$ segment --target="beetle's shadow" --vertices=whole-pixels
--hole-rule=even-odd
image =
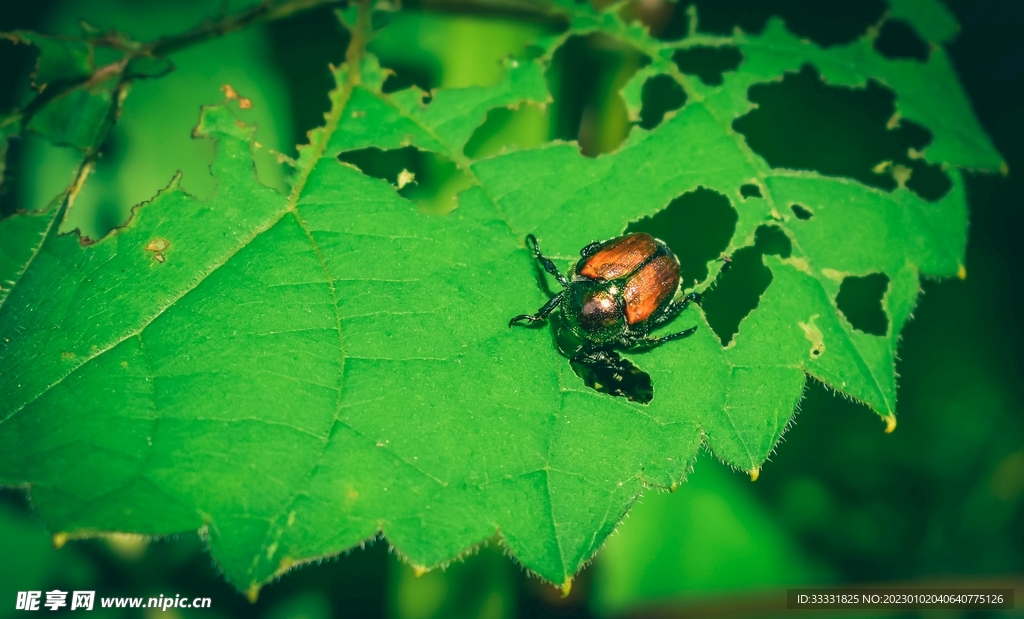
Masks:
[[[616,397],[623,397],[630,401],[646,404],[650,403],[654,394],[653,383],[650,375],[642,370],[627,359],[619,357],[614,363],[594,363],[570,362],[572,369],[584,382],[586,386],[596,391]]]
[[[570,363],[570,367],[586,386],[598,392],[647,405],[653,398],[654,392],[652,378],[629,360],[621,357],[616,351],[610,351],[610,361],[597,363],[584,362],[573,359],[571,339],[560,313],[553,313],[549,318],[552,340],[555,347]]]

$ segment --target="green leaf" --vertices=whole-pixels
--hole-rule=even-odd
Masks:
[[[72,146],[83,151],[98,148],[108,129],[108,122],[113,122],[115,107],[120,104],[118,93],[124,81],[162,77],[173,69],[171,62],[165,58],[130,54],[97,70],[94,59],[96,43],[92,40],[60,36],[47,36],[28,31],[17,31],[8,33],[0,33],[0,37],[19,43],[34,45],[40,51],[32,78],[32,85],[40,94],[15,115],[19,118],[25,115],[24,128],[48,137],[54,144]]]
[[[0,219],[0,305],[1,305],[31,259],[34,252],[41,242],[55,216],[55,210],[47,212],[38,212],[16,213]]]
[[[50,102],[32,116],[27,125],[27,129],[49,137],[54,144],[72,146],[84,150],[88,149],[97,143],[105,134],[105,124],[110,115],[117,85],[116,81],[109,80],[93,88],[76,88]]]
[[[960,29],[955,17],[946,5],[935,0],[889,0],[891,18],[906,20],[914,27],[925,40],[936,43],[946,43],[952,41],[956,36]]]
[[[103,79],[91,80],[96,70],[93,44],[83,39],[60,36],[47,36],[28,31],[17,31],[8,33],[0,33],[0,37],[19,43],[34,45],[40,51],[32,78],[32,85],[40,94],[25,107],[29,112],[24,124],[26,129],[45,135],[58,145],[69,145],[84,150],[91,148],[104,132],[104,126],[110,114],[118,81],[113,73]]]
[[[32,86],[41,92],[54,83],[71,82],[87,79],[95,69],[93,50],[92,46],[84,40],[72,37],[43,35],[28,31],[21,30],[5,33],[0,33],[0,37],[16,43],[33,45],[40,51],[32,78]]]
[[[423,567],[440,566],[497,532],[523,565],[552,582],[565,583],[590,559],[644,488],[677,488],[703,443],[728,464],[756,475],[789,423],[808,375],[866,404],[894,425],[896,403],[894,360],[899,334],[917,299],[919,277],[962,274],[966,206],[960,167],[996,169],[1002,161],[976,123],[953,74],[939,53],[915,70],[877,56],[866,39],[826,50],[798,40],[772,23],[763,35],[663,44],[609,14],[576,7],[572,34],[600,31],[636,46],[652,59],[649,70],[669,74],[685,88],[688,103],[651,131],[635,128],[619,150],[591,160],[573,144],[556,143],[471,161],[463,151],[490,109],[549,101],[543,72],[564,35],[543,40],[540,57],[507,60],[503,79],[493,86],[435,90],[429,100],[416,88],[383,95],[384,73],[371,55],[338,70],[326,123],[302,149],[287,197],[260,184],[253,173],[251,131],[229,107],[205,107],[196,135],[216,142],[217,192],[203,202],[182,191],[177,182],[137,209],[128,225],[85,247],[73,236],[50,235],[0,311],[0,484],[31,484],[33,500],[52,528],[74,536],[115,529],[159,535],[204,527],[212,552],[233,584],[251,591],[300,562],[341,552],[381,531],[410,562]],[[758,228],[775,227],[792,245],[788,257],[766,257],[772,283],[725,348],[696,307],[674,322],[701,327],[691,338],[630,357],[652,378],[656,396],[647,406],[596,392],[575,375],[546,330],[508,329],[508,319],[545,303],[523,236],[533,232],[564,270],[588,241],[612,237],[699,186],[727,195],[739,217],[726,253],[754,244]],[[897,88],[899,112],[935,132],[925,161],[947,165],[954,189],[933,203],[900,186],[891,193],[815,172],[771,168],[731,126],[752,108],[746,90],[809,62],[831,82],[860,87],[873,78]],[[427,216],[389,184],[337,159],[345,151],[410,147],[453,161],[470,180],[449,215]],[[846,276],[887,276],[884,336],[860,332],[838,311],[836,299]],[[737,44],[745,61],[717,87],[683,76],[669,59],[674,45]],[[739,188],[758,185],[762,198],[743,199]],[[813,219],[796,218],[791,203],[811,210]],[[359,34],[349,57],[359,57]]]

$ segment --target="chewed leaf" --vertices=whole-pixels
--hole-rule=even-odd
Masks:
[[[176,179],[150,202],[138,205],[129,224],[92,244],[51,233],[0,311],[0,484],[31,484],[33,500],[53,530],[82,535],[102,529],[165,534],[206,527],[211,551],[232,584],[251,591],[299,563],[344,551],[382,531],[405,558],[424,569],[444,564],[497,532],[520,562],[552,583],[566,583],[598,549],[643,489],[681,484],[702,443],[724,462],[756,475],[790,422],[809,375],[862,402],[892,424],[896,410],[895,346],[919,294],[919,275],[949,276],[962,271],[966,224],[963,168],[995,169],[1002,161],[981,132],[941,50],[915,69],[877,55],[868,38],[826,49],[796,38],[774,22],[757,38],[740,33],[711,43],[729,48],[729,66],[706,79],[689,76],[673,59],[678,48],[708,47],[709,39],[661,42],[616,16],[566,2],[573,29],[546,39],[530,58],[507,59],[502,80],[489,87],[384,92],[385,71],[361,49],[357,31],[323,125],[301,149],[288,196],[261,185],[253,173],[251,131],[225,106],[205,108],[195,136],[215,141],[217,191],[204,203],[183,192]],[[721,339],[710,326],[724,324],[721,305],[691,306],[669,328],[698,326],[694,336],[626,357],[620,368],[644,379],[634,392],[610,383],[623,377],[575,371],[547,329],[508,328],[509,318],[547,302],[523,237],[532,233],[563,270],[589,242],[662,221],[662,210],[687,209],[715,221],[713,238],[690,249],[682,229],[663,234],[686,264],[686,289],[718,294],[713,285],[732,255],[759,278],[749,304]],[[952,187],[931,203],[896,181],[889,192],[840,176],[772,167],[733,126],[752,109],[749,89],[810,65],[838,86],[863,89],[870,79],[895,90],[897,111],[935,135],[922,158],[946,169]],[[626,112],[639,123],[618,150],[591,159],[574,143],[559,142],[471,159],[465,147],[492,110],[549,103],[545,73],[559,44],[598,30],[652,59],[625,87]],[[408,198],[424,178],[404,164],[419,157],[456,170],[455,208],[428,215]],[[871,326],[846,308],[843,281],[874,277]],[[669,95],[671,105],[645,116],[641,105],[648,82]]]
[[[56,144],[73,146],[82,150],[92,147],[100,136],[105,122],[110,114],[118,79],[100,79],[94,84],[88,84],[88,80],[95,74],[94,49],[92,43],[79,38],[41,35],[30,31],[17,31],[8,33],[0,33],[0,37],[17,43],[34,45],[39,51],[31,86],[39,92],[39,98],[27,107],[32,111],[24,121],[25,128],[48,137]]]
[[[41,35],[33,32],[21,30],[7,33],[0,33],[0,37],[18,43],[33,45],[38,48],[39,54],[32,80],[33,87],[40,91],[54,84],[62,82],[71,82],[89,77],[95,69],[92,46],[84,40],[71,37]]]

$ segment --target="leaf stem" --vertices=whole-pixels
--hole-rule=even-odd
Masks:
[[[361,83],[361,63],[370,35],[370,12],[369,0],[359,0],[356,24],[351,29],[351,39],[346,52],[346,62],[347,68],[346,81],[349,88]]]

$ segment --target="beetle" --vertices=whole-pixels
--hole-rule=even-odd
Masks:
[[[697,331],[696,326],[661,337],[650,337],[650,331],[672,320],[692,302],[700,303],[700,293],[693,292],[675,301],[681,285],[680,266],[678,259],[664,242],[646,233],[633,233],[603,241],[591,242],[580,251],[580,258],[566,279],[552,261],[541,253],[536,236],[527,234],[526,241],[534,256],[543,269],[556,278],[563,288],[534,314],[517,315],[509,321],[509,325],[530,324],[545,320],[556,308],[561,308],[561,317],[575,341],[570,354],[573,361],[616,366],[621,362],[614,348],[637,351],[648,350],[669,341],[688,337]]]

